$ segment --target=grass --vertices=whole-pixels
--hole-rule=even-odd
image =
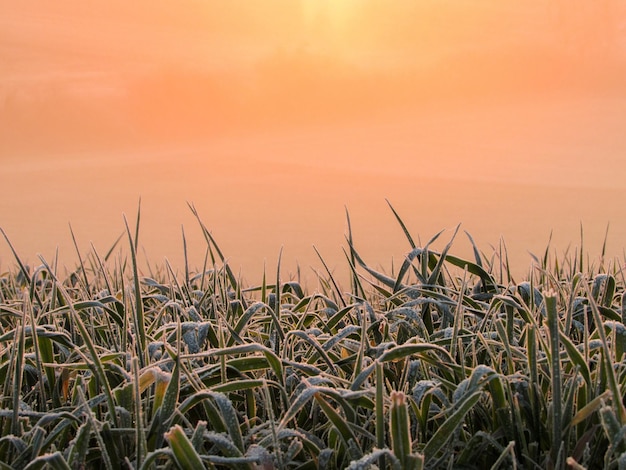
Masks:
[[[558,258],[548,249],[523,281],[513,279],[503,245],[488,257],[475,247],[472,261],[452,255],[456,232],[440,252],[430,248],[441,233],[420,248],[395,210],[391,208],[410,246],[405,261],[391,274],[374,270],[362,259],[348,232],[346,258],[351,270],[349,291],[344,291],[329,270],[314,293],[295,282],[281,282],[280,269],[257,286],[245,286],[227,265],[215,240],[192,207],[207,241],[204,268],[177,276],[168,264],[143,277],[137,263],[139,213],[134,231],[125,220],[126,252],[116,245],[103,257],[93,250],[80,258],[75,270],[60,278],[57,259],[28,269],[2,232],[14,255],[14,269],[0,275],[0,469],[164,468],[307,469],[538,468],[624,468],[626,464],[626,410],[623,399],[626,388],[626,283],[620,264],[602,259],[590,264],[582,251]]]

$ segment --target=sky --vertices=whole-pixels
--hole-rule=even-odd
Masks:
[[[608,223],[611,254],[621,255],[626,226],[620,204],[624,196],[626,84],[626,9],[619,0],[394,0],[282,0],[80,1],[0,0],[0,183],[8,196],[0,201],[0,224],[21,254],[37,265],[37,252],[50,259],[58,247],[61,259],[75,259],[68,224],[74,229],[81,250],[107,250],[124,228],[122,214],[133,220],[141,197],[142,241],[149,261],[158,265],[166,258],[177,268],[182,264],[181,224],[188,240],[193,265],[202,266],[204,243],[187,205],[192,202],[234,265],[251,279],[259,278],[265,264],[273,269],[282,247],[287,272],[320,270],[314,244],[337,272],[345,272],[346,207],[350,211],[356,241],[372,264],[387,270],[409,250],[385,200],[389,200],[423,242],[442,229],[448,238],[459,223],[487,254],[503,237],[522,273],[534,254],[544,249],[551,232],[560,253],[579,241],[580,224],[584,226],[590,255],[598,253]],[[0,268],[12,265],[7,246],[0,247]],[[459,241],[459,251],[468,253],[467,238]]]

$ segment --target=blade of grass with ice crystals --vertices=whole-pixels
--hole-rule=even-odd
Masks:
[[[174,366],[172,369],[172,374],[165,390],[165,395],[163,395],[163,401],[160,408],[160,418],[162,425],[166,427],[174,414],[180,391],[180,355],[178,352],[174,353],[170,348],[167,348],[174,361]]]
[[[356,261],[353,254],[348,255],[345,250],[343,250],[345,254],[348,259],[349,264],[351,268],[351,284],[352,292],[353,296],[358,297],[363,297],[365,294],[362,287],[355,269]],[[349,245],[352,246],[353,244],[353,232],[352,232],[350,216],[347,207],[345,208],[346,214],[348,236],[347,236]]]
[[[408,357],[412,355],[432,351],[440,353],[448,360],[450,364],[454,363],[453,359],[445,348],[433,344],[425,343],[406,343],[387,350],[379,357],[379,362],[387,362],[394,361]]]
[[[468,238],[472,247],[477,266],[483,267],[483,265],[481,255],[475,242],[473,238],[469,232],[465,230],[464,231],[464,232]]]
[[[361,327],[359,348],[357,352],[357,355],[352,376],[353,380],[357,378],[361,372],[363,368],[365,357],[369,348],[369,337],[368,333],[370,321],[370,318],[368,318],[368,314],[364,311],[361,316]],[[364,302],[365,307],[371,309],[371,306]]]
[[[12,355],[13,372],[12,389],[8,395],[12,398],[13,414],[11,424],[11,433],[16,436],[20,436],[20,425],[19,416],[21,392],[24,370],[25,338],[25,316],[22,316],[21,320],[16,326],[13,342],[16,346]]]
[[[561,379],[561,371],[559,337],[560,332],[555,292],[547,292],[544,296],[550,340],[551,370],[552,410],[552,428],[551,459],[552,465],[559,466],[558,457],[559,452],[562,442],[562,407],[561,392],[563,387],[563,383]]]
[[[604,403],[611,393],[610,390],[606,390],[601,394],[596,397],[583,406],[573,417],[569,424],[572,427],[577,425],[585,421],[599,409],[604,405]]]
[[[506,354],[506,358],[507,374],[513,374],[515,369],[512,350],[508,338],[507,332],[502,319],[499,318],[495,320],[496,331]]]
[[[185,283],[189,288],[190,284],[189,267],[187,247],[187,243],[185,235],[184,227],[182,226],[181,225],[181,230],[183,246],[184,263],[185,277]]]
[[[205,467],[200,456],[194,448],[190,440],[185,434],[184,430],[178,425],[174,425],[169,431],[164,434],[165,439],[168,441],[169,445],[172,450],[176,464],[182,470],[204,470]]]
[[[218,407],[219,411],[227,432],[233,445],[237,448],[240,456],[245,452],[243,438],[237,417],[237,413],[230,399],[222,393],[213,391],[210,391],[206,393],[214,400]]]
[[[81,272],[83,276],[83,280],[85,284],[85,291],[90,293],[90,287],[89,282],[81,253],[72,228],[71,224],[69,224],[70,233],[77,256],[79,264],[79,268],[78,268]]]
[[[335,327],[344,319],[349,312],[357,306],[357,304],[350,304],[333,314],[331,318],[326,322],[326,331],[333,332]]]
[[[415,249],[416,245],[411,236],[406,226],[401,218],[397,212],[388,200],[386,198],[386,201],[393,213],[397,221],[400,225],[411,247],[411,249]]]
[[[134,320],[135,335],[136,333],[138,340],[136,344],[137,350],[137,355],[139,359],[141,368],[145,368],[147,361],[147,349],[146,328],[144,316],[144,310],[139,276],[138,271],[136,252],[136,239],[134,243],[126,217],[124,215],[124,222],[130,246],[134,287],[134,295],[135,297],[133,321]],[[138,226],[135,232],[138,233]]]
[[[68,463],[70,467],[74,469],[81,468],[86,468],[86,458],[89,447],[89,443],[91,431],[91,422],[88,420],[80,426],[76,432],[76,436],[72,441],[68,457]]]
[[[459,334],[459,330],[463,327],[464,321],[464,309],[463,304],[464,292],[466,291],[467,279],[467,270],[464,270],[463,275],[461,287],[459,290],[459,299],[456,306],[455,315],[453,326],[453,331],[451,339],[450,350],[450,355],[453,359],[457,357],[457,339]],[[461,358],[463,353],[461,350]],[[461,359],[461,363],[465,362]]]
[[[224,265],[225,270],[232,288],[236,291],[238,290],[238,284],[237,280],[229,266],[226,262],[225,258],[222,252],[210,232],[201,220],[198,212],[193,204],[188,204],[189,207],[201,228],[204,237],[209,247],[214,247],[217,254],[220,260]],[[244,305],[244,309],[248,307]]]
[[[54,357],[53,340],[49,337],[44,336],[40,338],[40,332],[37,333],[38,339],[38,345],[39,353],[42,363],[52,399],[52,407],[55,408],[62,406],[58,396],[58,394],[54,390],[54,385],[56,381],[55,371],[54,367],[49,364],[54,364]]]
[[[263,354],[268,364],[284,387],[284,370],[281,359],[269,348],[259,343],[251,343],[247,344],[210,350],[206,353],[212,356],[226,356],[240,354],[247,354],[259,352]]]
[[[393,286],[393,292],[396,293],[401,290],[405,287],[402,283],[404,276],[406,275],[414,260],[420,256],[424,251],[420,248],[414,248],[406,255],[404,260],[398,272],[395,282]],[[416,271],[416,273],[418,280],[421,284],[426,284],[427,280],[423,273]]]
[[[222,457],[224,463],[226,463],[228,459],[234,459],[239,464],[234,468],[245,469],[249,468],[249,460],[242,460],[243,456],[242,452],[238,448],[226,434],[210,431],[203,435],[203,438],[218,448],[222,453],[226,455],[226,459]]]
[[[330,370],[335,375],[337,371],[333,362],[316,339],[303,331],[291,331],[287,333],[286,338],[293,336],[300,338],[310,345],[319,355],[328,366]]]
[[[383,364],[376,360],[376,403],[375,407],[376,419],[376,439],[378,448],[381,449],[385,447],[385,429],[384,406],[385,397],[384,374]],[[379,468],[384,469],[385,467],[385,456],[381,454],[379,461]]]
[[[371,464],[377,461],[379,462],[383,461],[384,463],[386,457],[391,460],[391,470],[403,470],[402,464],[400,462],[390,450],[386,448],[375,449],[357,460],[352,461],[346,469],[349,470],[370,470],[377,467]],[[384,469],[388,467],[379,465],[378,468]]]
[[[138,201],[137,213],[136,220],[135,230],[134,243],[134,248],[136,254],[139,250],[139,232],[141,216],[141,196]]]
[[[585,283],[586,294],[588,298],[594,320],[597,326],[596,330],[601,340],[603,353],[602,360],[609,385],[612,395],[612,402],[621,425],[626,424],[626,409],[622,401],[622,395],[620,391],[608,344],[598,306],[591,296],[589,286]]]
[[[246,327],[248,322],[252,318],[257,314],[259,310],[265,308],[269,311],[269,306],[262,302],[256,302],[248,307],[248,309],[241,315],[236,324],[232,330],[233,334],[229,339],[226,345],[229,347],[233,346],[236,337],[241,335]]]
[[[331,422],[341,437],[345,445],[345,447],[351,454],[351,459],[357,459],[362,457],[362,450],[360,447],[355,435],[349,425],[343,417],[323,398],[321,393],[315,392],[313,396],[322,409],[324,413]]]
[[[371,275],[376,279],[385,285],[392,288],[395,284],[395,280],[392,278],[376,271],[371,268],[365,263],[356,250],[353,245],[350,244],[349,246],[351,254],[359,265],[364,269]]]
[[[43,257],[39,258],[51,274],[53,281],[57,284],[57,288],[69,309],[72,317],[81,334],[82,339],[91,357],[90,368],[98,379],[100,384],[103,389],[107,402],[114,427],[118,427],[118,420],[115,411],[115,402],[111,390],[110,384],[108,380],[102,363],[99,355],[88,331],[81,317],[73,305],[71,297],[65,288],[52,273],[52,271]],[[77,350],[81,355],[81,351]]]
[[[143,411],[141,398],[140,383],[139,362],[137,358],[133,357],[131,361],[131,365],[133,376],[134,399],[135,417],[135,423],[136,427],[135,432],[135,438],[136,467],[141,467],[147,449],[147,445],[143,415]]]
[[[626,328],[621,322],[615,321],[605,321],[604,326],[606,333],[611,333],[611,342],[614,346],[614,359],[616,363],[620,363],[624,354],[626,351]]]
[[[72,470],[63,456],[61,452],[58,451],[50,454],[46,454],[39,456],[27,465],[23,470],[37,470],[41,469],[50,468],[54,470]]]
[[[462,269],[466,269],[470,273],[476,275],[480,277],[482,281],[484,286],[490,291],[497,292],[498,290],[497,284],[491,275],[485,269],[480,266],[476,264],[455,256],[448,254],[445,256],[445,260],[454,266]]]
[[[112,456],[118,464],[121,458],[118,454],[109,455],[108,449],[103,438],[103,429],[97,425],[97,423],[92,411],[84,395],[82,388],[76,388],[77,399],[83,410],[94,432],[97,443],[101,453],[103,466],[108,470],[113,470]],[[110,415],[113,415],[114,419],[117,420],[116,414],[113,407]]]
[[[315,393],[318,393],[318,387],[307,387],[294,399],[288,409],[284,413],[278,426],[279,429],[286,428],[291,420],[295,418],[298,414],[311,399]]]
[[[594,277],[593,281],[592,296],[599,306],[610,307],[616,290],[616,282],[613,276],[606,274],[599,274]]]
[[[591,375],[589,365],[571,339],[561,331],[559,333],[560,342],[565,348],[571,363],[576,367],[590,389],[592,388]]]
[[[341,248],[347,260],[350,270],[352,280],[353,278],[354,286],[353,297],[358,298],[365,298],[365,291],[359,278],[359,275],[356,270],[356,261],[352,253],[348,254],[345,248]]]
[[[604,468],[610,468],[610,461],[613,453],[617,452],[619,454],[626,452],[626,443],[624,439],[624,427],[620,424],[618,416],[615,413],[615,409],[607,405],[608,406],[602,406],[599,413],[600,414],[601,422],[605,434],[609,441],[610,445],[605,454],[605,463]]]
[[[583,266],[584,256],[584,237],[582,221],[581,220],[580,227],[580,240],[579,261],[579,271],[584,272]]]
[[[331,282],[335,290],[340,301],[345,308],[346,304],[344,300],[343,296],[339,287],[326,263],[320,253],[314,245],[313,248],[321,262],[328,275],[328,278]]]
[[[155,432],[149,440],[150,451],[160,447],[162,443],[163,433],[166,428],[170,425],[170,421],[175,413],[179,397],[180,387],[180,370],[181,366],[179,353],[175,353],[167,346],[168,351],[174,362],[172,373],[166,388],[161,405],[158,411],[158,416],[154,418],[159,420],[156,424]],[[177,335],[180,345],[180,328],[179,326]]]
[[[263,379],[243,379],[239,380],[230,380],[226,383],[222,383],[212,387],[211,391],[225,393],[246,391],[251,389],[258,388],[265,386],[269,382]],[[275,381],[274,384],[278,385]]]
[[[44,408],[47,407],[48,400],[47,399],[47,395],[44,383],[44,376],[43,355],[45,353],[40,346],[38,330],[33,307],[29,299],[25,299],[25,305],[31,324],[30,331],[33,343],[33,347],[35,355],[35,363],[38,379],[38,384],[41,395],[41,401]],[[53,373],[47,375],[48,379],[50,376],[54,377],[54,372],[51,370],[49,371]],[[54,382],[50,382],[51,391]]]
[[[505,271],[507,278],[507,283],[515,283],[511,271],[507,247],[503,239],[501,237],[500,241],[499,248],[500,272],[500,281],[503,285],[504,281],[503,276]]]
[[[509,467],[504,467],[504,465],[510,459],[512,463],[512,468],[514,469],[516,468],[515,441],[511,441],[507,446],[502,452],[498,458],[491,467],[491,470],[496,470],[502,468],[507,468]]]
[[[483,391],[476,391],[462,401],[462,402],[454,412],[437,430],[427,443],[422,452],[427,462],[434,458],[443,447],[449,439],[461,426],[466,415],[478,401],[481,397]]]
[[[391,402],[390,407],[389,430],[392,452],[401,463],[403,469],[408,470],[416,470],[423,467],[423,456],[413,453],[411,441],[411,436],[409,414],[408,410],[407,399],[404,393],[396,391],[392,391],[390,396]]]
[[[452,246],[460,227],[458,224],[450,240],[443,249],[434,267],[431,268],[431,272],[427,280],[427,284],[432,285],[436,284],[445,288],[445,284],[442,276],[441,275],[441,271],[443,264],[447,259],[447,255]],[[464,266],[462,269],[466,269]]]
[[[22,262],[16,251],[4,230],[0,226],[0,231],[5,239],[20,269],[20,271],[29,286],[29,288],[33,289],[31,277],[26,267]],[[38,306],[42,309],[44,308],[43,304],[41,300],[37,291],[34,291],[34,297],[37,301]]]

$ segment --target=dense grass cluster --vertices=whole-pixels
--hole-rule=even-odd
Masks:
[[[401,266],[387,274],[371,269],[360,257],[349,233],[346,257],[354,275],[344,292],[329,271],[319,282],[319,289],[309,294],[297,281],[281,282],[280,268],[258,286],[246,287],[231,271],[209,231],[200,223],[207,240],[206,268],[177,276],[169,266],[141,277],[136,262],[137,234],[127,229],[128,256],[92,252],[81,260],[76,271],[59,278],[56,261],[30,270],[15,256],[15,269],[0,276],[0,468],[105,468],[378,469],[461,468],[624,468],[626,464],[626,411],[623,400],[626,383],[625,281],[622,270],[611,263],[590,264],[581,251],[557,259],[546,252],[522,283],[512,279],[503,248],[487,258],[476,249],[473,261],[451,255],[452,241],[439,251],[417,246],[397,215],[411,248]]]

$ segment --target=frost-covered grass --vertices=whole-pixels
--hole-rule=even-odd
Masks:
[[[311,293],[295,281],[281,282],[280,268],[257,286],[245,286],[227,265],[214,239],[198,218],[207,242],[205,268],[177,276],[168,265],[146,275],[139,272],[136,261],[137,231],[127,228],[125,256],[116,246],[107,254],[85,253],[75,271],[60,277],[57,260],[44,260],[29,270],[15,253],[14,268],[0,276],[0,468],[260,468],[323,469],[344,468],[622,468],[626,463],[626,381],[625,278],[619,264],[601,259],[590,264],[582,250],[557,258],[548,249],[525,279],[518,282],[511,277],[504,248],[486,257],[476,248],[472,261],[456,257],[452,240],[440,251],[430,250],[431,242],[419,248],[394,210],[411,248],[403,264],[393,273],[371,270],[347,237],[346,260],[353,273],[349,286],[342,287],[329,273]]]

